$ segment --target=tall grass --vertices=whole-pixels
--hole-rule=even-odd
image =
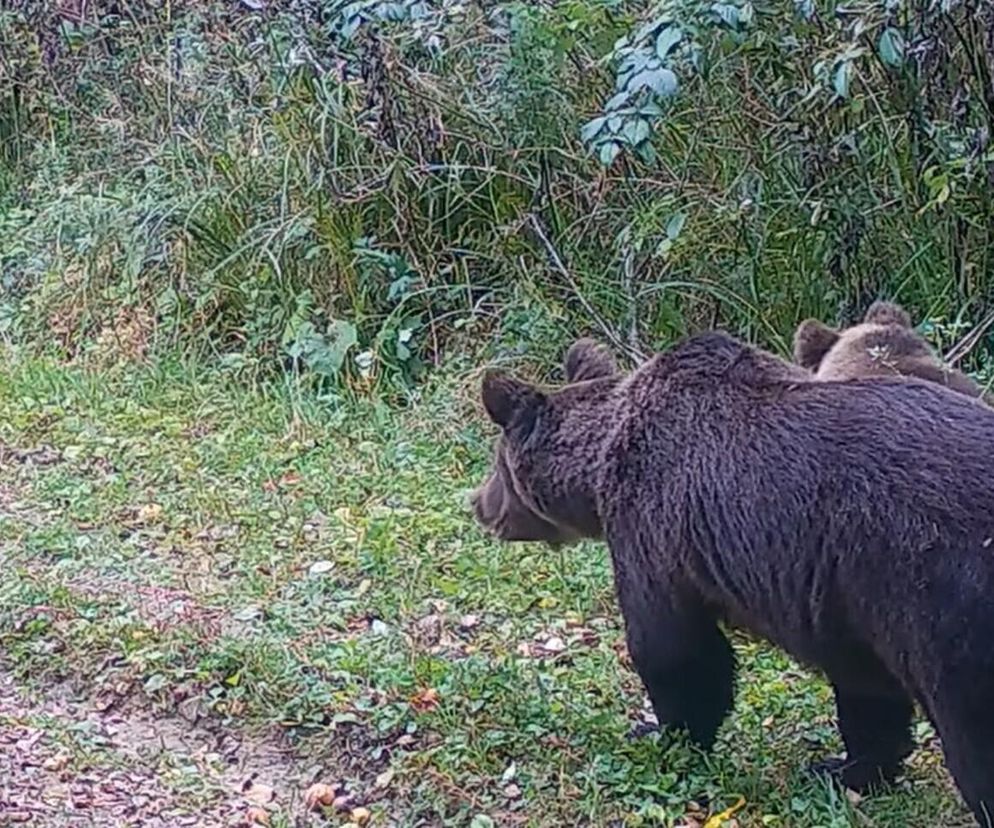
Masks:
[[[355,388],[411,382],[442,357],[491,337],[503,348],[551,350],[576,331],[593,331],[634,355],[702,326],[721,325],[781,351],[801,316],[849,322],[876,296],[894,296],[948,332],[962,319],[978,323],[992,291],[992,134],[993,12],[984,3],[868,3],[845,9],[833,3],[580,0],[540,3],[290,0],[283,2],[121,4],[107,1],[82,4],[12,3],[0,12],[0,336],[78,356],[137,357],[177,348],[237,369],[285,370]],[[650,162],[626,151],[605,168],[580,140],[581,126],[600,113],[615,84],[615,40],[660,19],[682,21],[696,43],[698,68],[652,122]],[[977,335],[966,361],[984,360],[989,340]]]

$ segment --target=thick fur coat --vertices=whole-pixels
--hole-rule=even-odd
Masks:
[[[700,745],[710,746],[733,702],[735,659],[718,622],[726,622],[764,637],[825,674],[833,685],[847,757],[828,765],[857,790],[894,776],[912,746],[910,727],[914,701],[920,704],[941,735],[950,771],[982,826],[994,821],[994,693],[994,410],[924,380],[878,378],[829,383],[813,381],[809,373],[719,332],[696,336],[623,376],[604,352],[588,341],[577,342],[567,358],[567,385],[547,391],[504,375],[489,373],[483,381],[483,405],[501,430],[493,472],[473,498],[477,519],[499,538],[567,543],[582,537],[604,537],[610,549],[630,653],[662,725],[685,728]]]

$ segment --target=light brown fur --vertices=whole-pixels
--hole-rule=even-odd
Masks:
[[[798,326],[794,338],[794,361],[813,372],[817,380],[826,381],[868,378],[880,376],[902,376],[915,377],[940,384],[968,396],[983,397],[982,391],[968,376],[944,363],[927,342],[912,326],[910,315],[896,303],[877,301],[869,308],[862,323],[838,332],[815,319],[807,319]]]

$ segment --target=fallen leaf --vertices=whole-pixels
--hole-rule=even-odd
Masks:
[[[736,812],[746,805],[746,801],[744,797],[740,797],[738,801],[732,806],[710,817],[702,828],[722,828],[722,824],[726,821],[731,819]]]
[[[468,630],[474,628],[479,625],[479,617],[473,614],[467,614],[460,617],[459,626],[464,630]]]
[[[243,792],[246,799],[257,805],[263,805],[267,804],[275,799],[275,792],[273,788],[267,785],[259,783],[251,783]]]
[[[410,703],[416,710],[423,711],[434,709],[438,705],[439,699],[438,691],[434,688],[425,688],[410,698]]]
[[[334,562],[327,560],[320,560],[313,563],[309,568],[309,574],[314,575],[324,574],[333,570],[334,568]]]
[[[278,478],[267,480],[263,485],[263,489],[267,492],[272,493],[276,491],[281,487],[290,487],[299,483],[301,479],[300,476],[292,472],[287,472]]]
[[[306,806],[309,810],[315,810],[321,806],[332,805],[335,800],[336,792],[334,788],[326,784],[316,783],[309,787],[305,793],[304,798]]]
[[[557,636],[552,636],[545,641],[541,646],[546,652],[553,653],[558,653],[564,651],[566,648],[566,644],[563,639]]]
[[[43,764],[43,768],[47,771],[51,771],[55,772],[60,771],[65,768],[69,761],[69,757],[63,754],[59,754],[59,755],[46,759]]]
[[[394,769],[389,768],[377,776],[375,780],[375,786],[379,788],[387,787],[392,781],[394,776]]]
[[[139,521],[147,523],[155,520],[161,516],[163,510],[161,505],[154,503],[148,503],[139,508],[137,516]]]
[[[268,812],[264,808],[257,806],[250,806],[245,813],[245,822],[251,825],[270,825],[270,819]]]
[[[246,622],[259,618],[263,615],[261,608],[254,606],[248,606],[232,614],[232,618],[237,621]]]
[[[363,825],[369,821],[371,814],[369,810],[363,807],[358,807],[353,809],[350,815],[352,821],[358,825]]]
[[[348,794],[343,794],[335,797],[332,803],[333,809],[337,812],[344,812],[350,810],[353,802],[353,797]]]

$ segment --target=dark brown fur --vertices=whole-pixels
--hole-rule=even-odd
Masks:
[[[489,374],[483,384],[485,406],[502,430],[495,469],[474,499],[477,519],[500,538],[568,542],[580,537],[604,537],[610,549],[629,650],[662,725],[686,729],[696,742],[709,747],[732,704],[735,660],[718,622],[728,622],[774,641],[801,661],[824,671],[833,685],[847,758],[830,765],[851,788],[894,777],[910,749],[913,702],[920,703],[942,737],[949,768],[982,826],[994,799],[994,412],[946,389],[913,379],[870,379],[827,383],[811,381],[809,373],[718,332],[695,337],[625,376],[605,364],[577,374],[575,354],[571,375],[585,378],[556,390],[541,390],[506,376]],[[540,522],[537,531],[516,516],[525,512]]]
[[[814,372],[817,379],[830,381],[883,376],[912,376],[942,385],[969,396],[981,397],[982,391],[968,376],[944,363],[920,334],[913,329],[910,315],[900,306],[889,302],[877,301],[869,308],[862,323],[841,331],[835,330],[814,319],[805,320],[797,328],[794,338],[794,360],[800,365]]]

